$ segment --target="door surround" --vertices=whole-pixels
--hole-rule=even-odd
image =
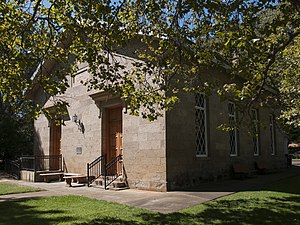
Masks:
[[[104,147],[103,152],[107,157],[107,162],[109,162],[118,156],[123,154],[122,147],[122,128],[123,126],[122,121],[123,123],[122,115],[122,106],[120,105],[116,105],[114,106],[105,108],[104,122],[104,126],[102,130],[104,135],[103,138],[104,143],[103,144]]]

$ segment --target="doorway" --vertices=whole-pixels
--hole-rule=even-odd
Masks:
[[[114,106],[116,107],[111,107],[106,109],[105,113],[106,117],[106,124],[105,122],[106,131],[105,143],[106,149],[105,147],[106,162],[109,163],[116,159],[119,155],[123,155],[122,138],[123,138],[122,129],[122,107],[120,106]],[[118,161],[117,163],[116,161],[116,166],[111,167],[111,169],[107,172],[110,174],[122,174],[122,161]]]
[[[50,140],[49,159],[49,170],[59,170],[60,168],[60,164],[61,146],[61,126],[60,124],[56,124],[56,122],[55,120],[51,120],[50,123]]]

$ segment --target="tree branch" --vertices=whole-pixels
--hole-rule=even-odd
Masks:
[[[284,42],[270,54],[269,55],[268,60],[269,60],[262,74],[263,75],[263,79],[260,85],[258,90],[255,95],[255,96],[248,104],[248,106],[251,106],[258,98],[261,94],[264,89],[268,75],[268,73],[272,65],[275,63],[277,54],[285,49],[296,37],[300,35],[300,31],[298,31],[291,34],[289,34],[289,38]]]
[[[288,0],[289,2],[293,4],[297,11],[300,12],[300,1],[298,0]]]
[[[34,21],[34,17],[35,18],[39,7],[42,1],[43,0],[38,0],[34,8],[32,16],[28,23],[28,25],[30,21]]]

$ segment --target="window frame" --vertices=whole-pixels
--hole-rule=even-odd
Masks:
[[[252,140],[253,142],[253,152],[254,156],[259,156],[260,154],[260,137],[259,122],[259,114],[258,109],[254,108],[252,109],[251,110],[251,119],[252,119],[254,135]]]
[[[275,115],[271,114],[269,116],[269,120],[270,136],[270,141],[271,155],[276,155],[276,142],[275,138],[276,136],[275,131],[276,133],[275,128],[275,121],[274,116]]]
[[[195,107],[194,105],[195,113],[195,135],[196,153],[196,157],[208,157],[208,132],[207,109],[207,100],[206,96],[203,92],[199,92],[195,94]],[[198,141],[198,132],[204,132],[204,145],[199,146]],[[201,111],[203,114],[203,119],[202,123],[197,123],[198,120],[197,115],[197,110]],[[197,102],[198,95],[201,95],[203,99],[203,106],[199,105],[197,105],[198,101]],[[197,127],[198,125],[200,128],[200,124],[204,124],[204,131]],[[206,153],[203,153],[203,149],[205,152]],[[202,149],[202,150],[200,149],[201,147]]]
[[[229,134],[229,141],[230,151],[229,153],[231,157],[235,157],[238,156],[238,130],[236,126],[232,126],[231,121],[233,121],[233,124],[236,124],[237,120],[237,113],[235,109],[235,103],[231,101],[229,101],[227,107],[228,105],[229,129],[230,127]],[[232,145],[232,140],[231,142],[232,136],[234,139],[234,145]],[[234,153],[232,150],[234,147]],[[232,107],[229,106],[232,105]]]

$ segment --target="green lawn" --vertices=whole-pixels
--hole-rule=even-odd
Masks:
[[[191,224],[198,224],[194,223],[194,217],[198,218],[197,223],[199,224],[268,224],[272,225],[293,224],[300,224],[300,176],[276,182],[275,183],[261,190],[241,192],[228,196],[203,204],[201,204],[191,208],[180,211],[187,215],[192,222]]]
[[[39,189],[27,186],[23,186],[9,183],[4,182],[0,182],[0,195],[13,194],[21,193],[32,192],[41,191],[41,189]]]
[[[232,225],[241,224],[268,224],[273,225],[280,224],[300,224],[300,176],[275,183],[261,190],[242,192],[228,196],[174,213],[164,215],[146,210],[134,208],[119,204],[105,202],[78,196],[51,197],[47,198],[0,203],[0,224],[41,224],[45,225],[52,224],[82,224],[107,225],[111,224],[124,225],[162,224],[175,225],[218,224],[228,224]]]

